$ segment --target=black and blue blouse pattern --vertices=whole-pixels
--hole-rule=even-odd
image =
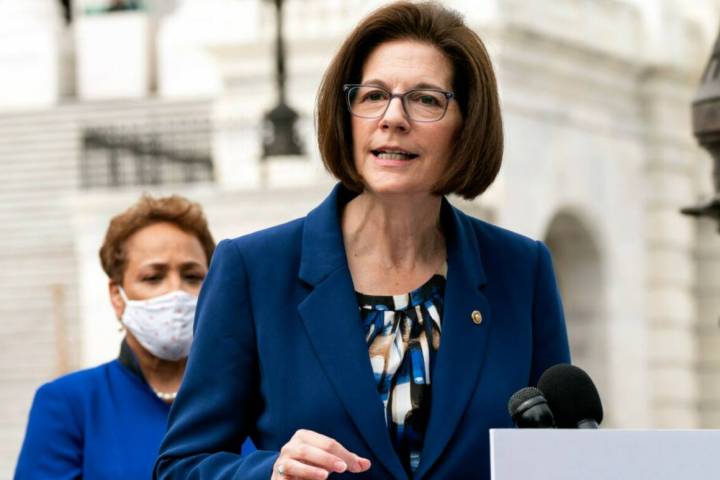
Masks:
[[[385,417],[392,442],[407,472],[414,472],[418,467],[429,416],[431,397],[431,372],[440,341],[446,266],[441,274],[437,274],[420,287],[405,295],[387,296],[376,296],[357,294],[372,366],[378,390],[385,409]]]

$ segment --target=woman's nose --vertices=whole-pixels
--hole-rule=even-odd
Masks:
[[[384,129],[396,128],[402,130],[407,130],[409,126],[407,117],[405,113],[401,98],[395,97],[390,99],[389,104],[381,120],[381,127]]]
[[[168,291],[174,291],[181,290],[182,284],[183,283],[180,275],[175,273],[168,276]]]

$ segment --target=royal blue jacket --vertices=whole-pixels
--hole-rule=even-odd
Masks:
[[[16,480],[35,479],[142,479],[151,477],[152,466],[165,430],[169,406],[160,400],[146,384],[115,359],[100,366],[70,374],[44,385],[37,391],[31,410],[26,435],[15,472]]]
[[[391,443],[370,363],[358,305],[346,259],[340,224],[340,213],[352,194],[337,186],[328,198],[305,218],[219,244],[201,292],[195,324],[195,336],[183,385],[171,410],[168,429],[155,469],[156,479],[269,479],[279,450],[298,429],[310,429],[334,438],[351,451],[371,460],[372,467],[366,473],[335,475],[331,478],[403,479],[408,477]],[[431,412],[420,463],[414,478],[489,478],[489,428],[513,426],[506,408],[509,397],[520,388],[536,383],[545,368],[570,359],[562,309],[548,251],[544,245],[463,214],[443,199],[440,218],[446,238],[448,267],[440,346],[432,377]],[[243,457],[235,453],[248,435],[259,450]]]
[[[124,343],[120,358],[93,368],[68,374],[40,387],[36,393],[31,409],[26,434],[16,468],[15,480],[46,479],[61,480],[78,479],[93,480],[148,479],[152,478],[152,467],[158,453],[159,446],[166,429],[169,405],[159,399],[145,381],[128,347]],[[243,448],[248,452],[254,449],[249,441]]]

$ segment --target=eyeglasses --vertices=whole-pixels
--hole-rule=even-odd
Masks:
[[[402,93],[394,94],[381,87],[374,85],[347,84],[343,86],[350,113],[358,117],[371,119],[383,117],[393,98],[400,98],[405,113],[409,119],[418,122],[432,122],[441,120],[446,114],[450,100],[455,97],[454,93],[437,89],[415,89]]]

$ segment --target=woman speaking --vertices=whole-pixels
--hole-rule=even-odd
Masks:
[[[318,96],[317,121],[320,150],[327,169],[340,181],[328,198],[304,218],[219,244],[199,299],[195,338],[183,384],[170,415],[169,426],[155,469],[156,478],[325,479],[332,473],[353,478],[489,478],[488,429],[513,425],[504,405],[513,392],[536,381],[547,367],[569,360],[566,330],[549,254],[542,244],[468,216],[451,206],[444,196],[453,192],[472,200],[493,182],[502,159],[502,128],[494,72],[483,44],[456,13],[434,3],[395,2],[374,12],[351,32],[326,71]],[[243,457],[237,452],[248,435],[259,450]]]

